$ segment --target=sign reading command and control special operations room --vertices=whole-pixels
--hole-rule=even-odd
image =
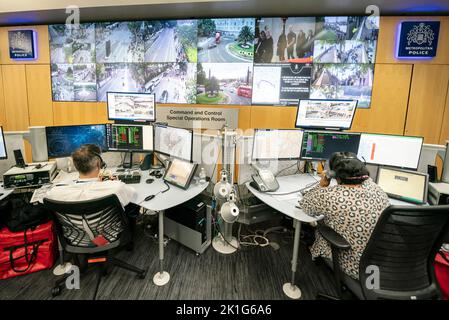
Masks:
[[[397,58],[431,58],[436,56],[440,25],[440,21],[408,21],[406,22],[402,22],[400,26],[397,50]]]
[[[169,125],[185,128],[196,128],[200,127],[204,129],[222,129],[225,124],[231,129],[238,129],[238,117],[239,111],[238,109],[224,108],[206,108],[178,107],[170,106],[158,107],[156,112],[157,116],[157,122],[166,123]]]

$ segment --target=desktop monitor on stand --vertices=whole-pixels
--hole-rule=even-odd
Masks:
[[[133,124],[108,124],[106,132],[108,151],[121,152],[125,152],[123,163],[123,168],[132,168],[133,164],[133,153],[153,153],[153,126],[149,125]],[[129,161],[126,160],[128,154]],[[146,163],[150,160],[146,159]]]
[[[170,158],[172,157],[191,162],[193,155],[193,130],[175,127],[159,124],[154,124],[154,152],[157,153],[157,157],[166,157]],[[165,162],[163,158],[161,162]]]

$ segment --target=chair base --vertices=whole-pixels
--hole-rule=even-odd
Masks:
[[[283,286],[283,291],[285,295],[292,299],[300,299],[302,294],[301,290],[295,285],[290,284],[292,283],[285,283]]]
[[[108,273],[108,267],[113,266],[117,267],[136,273],[138,279],[145,279],[147,274],[147,270],[141,269],[127,263],[121,260],[114,258],[110,258],[105,261],[107,262],[95,263],[99,265],[97,271],[98,272],[96,284],[93,299],[95,301],[97,294],[101,281],[102,277],[106,276]],[[55,297],[61,294],[65,283],[70,274],[65,273],[63,276],[55,281],[55,285],[51,291],[52,296]]]

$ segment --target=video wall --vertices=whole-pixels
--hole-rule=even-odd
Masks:
[[[154,93],[158,103],[171,103],[249,105],[297,105],[300,99],[357,99],[360,107],[370,107],[379,20],[375,17],[340,17],[243,18],[86,23],[78,26],[61,24],[49,26],[53,101],[106,101],[107,91]]]

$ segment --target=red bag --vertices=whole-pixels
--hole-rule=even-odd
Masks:
[[[448,300],[449,300],[449,253],[442,251],[441,251],[436,255],[435,264],[434,262],[435,274],[438,282],[443,296],[443,299]]]
[[[57,249],[57,242],[55,238],[55,232],[53,222],[49,222],[42,224],[35,228],[19,232],[11,232],[6,227],[0,230],[0,279],[5,279],[16,276],[28,274],[42,270],[51,268],[55,261]]]

